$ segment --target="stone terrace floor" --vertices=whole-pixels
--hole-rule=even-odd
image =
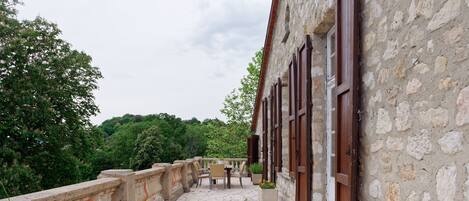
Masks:
[[[243,180],[243,188],[241,188],[239,182],[239,178],[231,178],[231,189],[223,189],[223,180],[218,180],[216,185],[212,185],[212,190],[210,190],[208,180],[207,178],[203,179],[202,185],[197,188],[195,184],[191,189],[190,192],[182,195],[177,201],[258,201],[258,192],[260,191],[259,187],[252,184],[250,178],[246,177]]]

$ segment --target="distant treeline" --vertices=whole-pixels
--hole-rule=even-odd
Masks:
[[[97,149],[92,161],[96,172],[104,169],[115,168],[127,168],[142,169],[150,167],[154,162],[171,162],[196,156],[225,157],[245,157],[246,151],[245,139],[249,134],[248,129],[243,125],[226,124],[218,119],[208,119],[201,122],[195,118],[188,120],[183,120],[173,115],[165,114],[148,115],[146,116],[128,114],[121,117],[116,117],[105,121],[98,127],[103,133],[105,140],[103,146]]]

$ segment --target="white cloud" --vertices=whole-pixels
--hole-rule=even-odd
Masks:
[[[245,72],[245,68],[256,50],[262,48],[268,19],[269,2],[262,0],[189,0],[181,1],[143,0],[135,1],[113,0],[86,0],[74,1],[52,0],[23,0],[24,6],[19,8],[21,18],[30,19],[38,15],[57,23],[63,32],[63,38],[72,43],[75,48],[83,50],[92,56],[94,64],[100,68],[105,78],[99,82],[100,89],[96,92],[97,102],[102,112],[92,120],[97,124],[108,118],[126,113],[143,114],[166,112],[186,118],[196,117],[207,118],[222,117],[219,110],[226,95],[239,84],[239,80]]]

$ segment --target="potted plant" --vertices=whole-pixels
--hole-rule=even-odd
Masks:
[[[276,189],[275,188],[275,183],[267,181],[266,182],[262,182],[259,186],[261,189],[261,191],[259,193],[259,201],[277,201],[278,199],[278,194]]]
[[[251,173],[251,178],[254,185],[257,185],[261,183],[262,182],[262,178],[263,166],[261,164],[257,163],[252,163],[249,168]]]

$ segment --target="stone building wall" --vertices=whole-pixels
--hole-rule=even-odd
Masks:
[[[361,47],[362,101],[361,112],[361,185],[361,200],[441,200],[469,200],[469,136],[469,60],[469,1],[457,0],[362,0]]]
[[[359,200],[416,200],[420,201],[439,200],[469,200],[469,25],[469,0],[360,0],[360,29],[360,69],[362,77],[360,115],[360,185]],[[327,200],[326,191],[325,80],[326,68],[325,35],[334,23],[335,1],[305,0],[298,1],[282,0],[279,5],[278,16],[274,31],[271,54],[265,78],[264,97],[268,96],[273,82],[280,76],[283,83],[288,83],[287,76],[288,65],[294,52],[303,43],[305,34],[311,35],[313,40],[313,64],[312,68],[313,112],[312,124],[313,132],[313,201]],[[288,125],[286,120],[288,116],[288,92],[286,86],[283,91],[283,170],[277,175],[280,200],[295,200],[295,180],[288,175]],[[257,134],[261,134],[262,115],[258,115]],[[286,25],[290,28],[290,34],[285,42]],[[290,11],[289,24],[286,21],[287,4]]]
[[[299,1],[283,0],[279,2],[278,11],[278,16],[274,31],[272,45],[271,54],[269,58],[269,64],[265,77],[265,82],[263,92],[263,98],[269,96],[271,86],[276,82],[277,78],[281,78],[283,84],[288,84],[288,65],[297,49],[305,42],[305,35],[311,35],[313,44],[313,67],[312,71],[313,83],[313,125],[313,151],[314,170],[313,177],[313,200],[325,200],[326,186],[326,179],[325,175],[326,161],[325,155],[326,151],[324,146],[325,140],[324,129],[325,131],[325,98],[324,77],[326,68],[325,59],[326,54],[325,43],[325,33],[333,26],[334,20],[334,0],[328,0],[321,1],[317,0],[303,0]],[[288,88],[284,85],[282,92],[282,126],[282,172],[277,174],[277,186],[280,201],[295,201],[295,179],[290,176],[288,167],[289,163],[289,149],[288,120]],[[257,122],[256,132],[260,137],[259,147],[262,147],[262,110],[259,110]],[[259,159],[263,160],[262,155],[262,148]],[[285,41],[287,31],[290,31]]]

